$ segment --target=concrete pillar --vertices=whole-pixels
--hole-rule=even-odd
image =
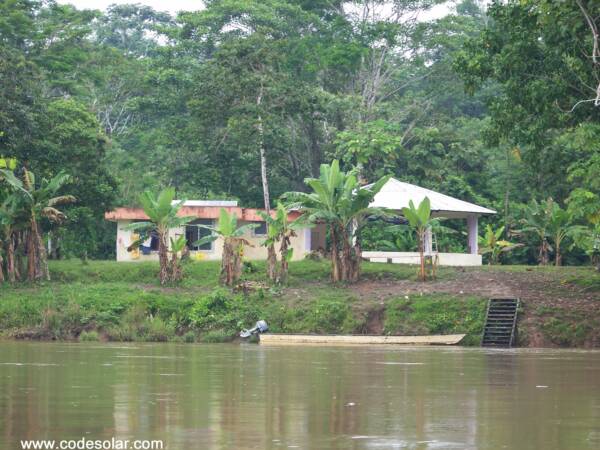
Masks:
[[[478,254],[478,216],[472,215],[467,217],[468,239],[468,253],[473,254]]]
[[[430,255],[433,253],[432,238],[432,231],[431,227],[428,227],[425,233],[424,240],[424,252],[426,255]]]
[[[310,253],[312,248],[312,232],[311,228],[308,227],[304,229],[304,247],[306,252]]]

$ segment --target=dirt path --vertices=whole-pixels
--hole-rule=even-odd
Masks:
[[[535,271],[527,272],[493,272],[482,270],[458,270],[451,279],[430,281],[425,283],[407,280],[390,280],[382,281],[364,280],[353,287],[360,296],[382,299],[392,296],[440,292],[459,295],[464,294],[485,297],[517,297],[526,302],[533,302],[537,304],[550,303],[554,306],[560,305],[569,306],[578,305],[582,307],[588,307],[592,310],[598,312],[600,297],[600,292],[589,292],[584,288],[557,278],[553,273]]]

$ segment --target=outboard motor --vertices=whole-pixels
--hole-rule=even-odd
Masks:
[[[251,329],[245,329],[240,332],[240,337],[243,338],[247,338],[254,334],[263,333],[267,331],[268,331],[268,326],[265,320],[258,320],[260,321],[256,322],[255,327]]]

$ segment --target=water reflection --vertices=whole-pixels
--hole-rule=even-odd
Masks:
[[[0,449],[19,448],[20,439],[111,439],[164,439],[170,449],[201,448],[293,448],[348,449],[393,448],[430,449],[440,448],[583,449],[600,447],[600,352],[503,350],[499,351],[452,348],[393,348],[263,347],[252,345],[104,345],[35,343],[1,343],[0,348]]]

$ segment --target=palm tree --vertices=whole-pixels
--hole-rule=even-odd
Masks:
[[[198,225],[201,227],[210,230],[211,234],[202,238],[193,244],[199,246],[209,243],[215,240],[219,237],[223,237],[223,247],[220,280],[223,285],[232,286],[239,280],[242,270],[242,263],[243,249],[244,245],[251,245],[248,241],[242,237],[247,232],[252,229],[256,228],[259,224],[248,224],[238,227],[236,214],[230,214],[222,207],[220,211],[219,221],[216,227]]]
[[[328,226],[331,244],[332,281],[336,282],[343,281],[354,282],[358,280],[360,273],[361,254],[360,239],[360,231],[368,217],[384,215],[383,209],[368,207],[374,197],[388,180],[389,176],[384,177],[370,185],[361,187],[358,180],[356,169],[346,172],[340,170],[339,161],[335,160],[329,165],[323,163],[320,167],[320,178],[308,178],[304,181],[313,191],[309,193],[297,192],[286,193],[283,197],[289,202],[288,207],[300,209],[304,214],[304,221],[311,223],[323,222]]]
[[[280,242],[280,247],[279,251],[281,262],[279,270],[275,270],[276,274],[275,281],[284,284],[287,279],[289,268],[289,262],[293,256],[293,248],[290,248],[291,238],[295,236],[298,229],[303,228],[310,225],[297,220],[293,222],[289,221],[287,209],[282,202],[278,202],[274,217],[265,212],[258,212],[267,224],[267,239],[261,244],[269,248],[274,247],[276,243]]]
[[[27,223],[26,249],[27,253],[27,269],[29,282],[44,278],[50,280],[47,262],[46,248],[43,242],[39,224],[43,218],[53,223],[62,223],[67,216],[56,207],[75,202],[75,197],[71,195],[56,195],[62,186],[70,180],[71,176],[61,173],[50,179],[42,179],[39,185],[36,184],[36,178],[34,174],[24,168],[22,180],[16,177],[11,170],[1,170],[4,179],[14,190],[18,197],[16,215],[22,214],[26,219]]]
[[[168,253],[168,233],[171,228],[180,227],[193,220],[193,217],[181,217],[177,215],[184,201],[174,202],[176,193],[174,188],[166,188],[157,195],[147,191],[142,194],[139,199],[145,213],[148,217],[149,221],[138,222],[130,224],[126,228],[133,231],[138,231],[145,234],[156,233],[158,240],[158,247],[160,271],[159,276],[160,284],[163,285],[171,281],[176,281],[173,276],[169,262]],[[138,245],[142,242],[137,242],[133,245]]]
[[[488,264],[492,265],[497,263],[501,254],[512,250],[515,248],[522,246],[522,244],[515,244],[505,240],[501,239],[505,229],[504,225],[494,231],[491,225],[489,223],[486,227],[484,236],[479,236],[479,254],[489,254]]]
[[[409,201],[409,207],[402,208],[402,214],[408,221],[410,226],[415,229],[417,236],[420,259],[420,276],[422,281],[425,281],[426,277],[425,268],[425,258],[424,251],[425,237],[429,228],[431,228],[434,223],[437,223],[437,219],[433,219],[431,216],[431,207],[429,198],[425,197],[420,203],[418,207],[415,206],[412,200]]]

